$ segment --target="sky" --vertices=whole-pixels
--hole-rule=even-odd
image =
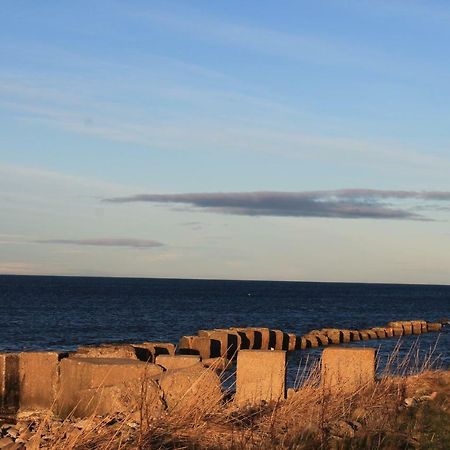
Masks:
[[[0,274],[24,274],[362,282],[450,284],[450,4],[446,1],[285,0],[211,1],[80,0],[75,2],[4,0],[0,11]]]

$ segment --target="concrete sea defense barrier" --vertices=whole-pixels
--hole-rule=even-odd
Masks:
[[[285,398],[286,382],[286,353],[296,351],[304,351],[310,348],[328,347],[323,351],[322,368],[323,385],[332,392],[338,388],[351,390],[375,380],[375,353],[372,349],[336,347],[337,345],[373,339],[382,339],[442,330],[442,323],[415,320],[390,322],[386,326],[361,330],[333,328],[315,329],[302,336],[276,329],[252,327],[200,330],[196,336],[182,336],[177,347],[172,343],[150,342],[81,346],[73,353],[53,352],[0,353],[0,415],[10,417],[33,412],[51,413],[63,418],[72,415],[78,417],[128,411],[137,412],[145,391],[145,403],[152,412],[173,408],[178,404],[205,404],[211,399],[219,405],[223,397],[218,373],[236,363],[236,392],[234,398],[236,405],[278,401]]]

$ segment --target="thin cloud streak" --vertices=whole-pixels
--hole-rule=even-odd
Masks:
[[[122,238],[96,238],[94,239],[55,239],[39,240],[33,241],[33,243],[44,244],[58,244],[67,245],[90,246],[118,247],[141,248],[139,249],[161,247],[165,245],[157,241],[144,239]]]
[[[450,201],[450,192],[442,191],[407,191],[360,189],[342,189],[336,190],[293,192],[269,192],[208,193],[162,194],[142,194],[125,197],[105,198],[104,202],[115,203],[148,202],[153,203],[180,204],[188,205],[192,207],[225,214],[253,216],[306,217],[369,219],[390,219],[433,220],[415,213],[410,206],[393,207],[387,200],[402,201],[408,200],[433,201]]]

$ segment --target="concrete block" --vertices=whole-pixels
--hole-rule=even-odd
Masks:
[[[342,342],[341,330],[337,329],[327,329],[329,328],[321,330],[324,334],[324,335],[328,337],[329,341],[329,343],[334,344],[338,344]]]
[[[178,354],[194,354],[198,355],[203,359],[220,356],[221,352],[221,343],[218,341],[209,337],[203,336],[202,337],[198,336],[183,336],[180,340],[178,348]]]
[[[3,416],[14,416],[17,412],[19,408],[20,394],[19,360],[19,355],[16,353],[0,353],[0,414]]]
[[[352,338],[351,337],[351,331],[346,329],[342,329],[344,330],[341,330],[341,334],[342,340],[343,343],[347,343],[351,342]]]
[[[376,350],[371,348],[333,348],[324,349],[322,356],[322,366],[321,370],[322,376],[322,383],[325,389],[329,390],[333,393],[351,393],[363,387],[369,386],[375,382],[375,364]]]
[[[388,337],[389,338],[394,336],[394,329],[391,327],[385,327],[386,337]]]
[[[377,332],[371,329],[367,329],[369,330],[365,330],[370,340],[371,339],[377,339],[379,338]]]
[[[235,358],[240,347],[241,341],[241,337],[236,331],[232,330],[200,330],[198,333],[200,337],[208,337],[220,343],[220,350],[219,354],[211,354],[211,357],[225,356],[229,359],[233,359]]]
[[[229,368],[231,364],[231,361],[223,357],[215,357],[213,358],[203,359],[201,362],[204,367],[206,367],[219,371],[223,371]]]
[[[428,322],[427,324],[427,328],[429,332],[437,332],[442,330],[442,323],[434,323]]]
[[[215,371],[205,368],[199,364],[182,369],[170,370],[164,373],[160,380],[160,385],[164,395],[164,400],[167,406],[170,411],[178,410],[191,415],[213,413],[219,408],[222,397],[221,382]]]
[[[409,321],[402,321],[401,324],[402,322],[403,331],[405,335],[409,335],[413,334],[413,332],[412,323]]]
[[[279,350],[270,351],[260,350],[243,350],[238,353],[237,363],[236,390],[235,401],[238,405],[243,406],[247,404],[258,404],[263,401],[269,402],[278,401],[285,398],[286,380],[286,352]]]
[[[269,346],[275,350],[285,350],[287,351],[289,347],[289,335],[281,330],[276,329],[272,329],[271,331],[270,329],[270,339]]]
[[[365,341],[370,340],[370,337],[366,330],[360,330],[359,332],[361,340],[361,341]]]
[[[95,412],[99,414],[115,413],[116,399],[108,403],[108,391],[116,391],[125,398],[130,395],[130,388],[138,395],[142,389],[162,375],[163,369],[157,365],[136,360],[109,358],[65,358],[60,363],[60,387],[57,399],[56,411],[63,419],[72,413],[77,417],[85,417]],[[115,389],[106,389],[114,386]]]
[[[92,345],[86,346],[80,346],[75,353],[71,355],[71,358],[112,358],[129,359],[145,361],[152,361],[153,356],[149,349],[142,348],[138,348],[130,344],[104,344],[97,346]]]
[[[172,369],[176,369],[185,368],[200,363],[200,356],[192,355],[160,355],[156,357],[155,363],[160,366],[167,370]]]
[[[412,329],[413,334],[416,334],[417,335],[422,333],[422,322],[420,321],[411,321]]]
[[[297,335],[292,333],[288,333],[289,338],[288,351],[295,351],[297,347]]]
[[[306,338],[304,337],[298,337],[297,340],[297,349],[299,349],[303,350],[307,348],[308,347],[308,343]]]
[[[375,327],[370,330],[374,331],[376,334],[378,339],[383,339],[387,337],[386,331],[385,328],[381,327]]]
[[[362,340],[360,334],[361,333],[357,330],[350,330],[350,340],[353,341],[358,341]]]
[[[302,337],[306,340],[306,348],[315,348],[319,347],[320,343],[320,342],[316,335],[306,335]]]
[[[23,352],[19,354],[20,397],[20,411],[34,411],[38,410],[47,411],[51,411],[55,402],[59,384],[59,361],[68,354],[53,352]]]
[[[143,348],[149,350],[153,357],[154,358],[160,355],[174,355],[176,348],[175,344],[166,342],[141,342],[143,343],[131,344],[136,348]]]
[[[316,337],[318,341],[319,346],[328,346],[331,342],[330,338],[326,335],[324,334],[317,334]]]

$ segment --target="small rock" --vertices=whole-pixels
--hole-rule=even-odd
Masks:
[[[413,397],[409,397],[404,399],[404,406],[408,408],[413,407],[417,405],[417,400]]]
[[[355,434],[355,430],[352,425],[348,422],[343,420],[339,420],[339,421],[332,423],[329,429],[330,434],[333,436],[341,438],[353,438]]]

